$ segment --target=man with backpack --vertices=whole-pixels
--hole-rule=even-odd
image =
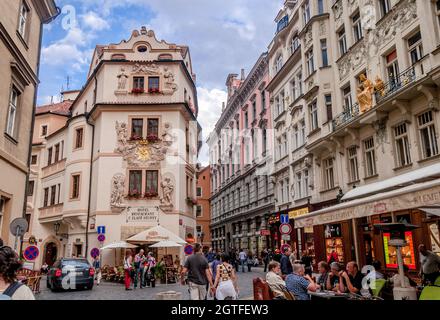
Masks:
[[[1,242],[0,251],[0,300],[35,300],[34,296],[31,289],[25,285],[19,282],[16,277],[18,271],[22,266],[15,251],[12,250],[12,248],[5,246]]]

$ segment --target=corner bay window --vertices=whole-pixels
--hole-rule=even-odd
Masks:
[[[75,148],[76,149],[82,148],[83,144],[83,138],[84,130],[83,128],[79,128],[77,129],[76,130]]]
[[[72,178],[72,184],[71,199],[77,199],[79,198],[80,190],[80,175],[73,175]]]

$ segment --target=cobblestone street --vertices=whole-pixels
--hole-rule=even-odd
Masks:
[[[179,284],[171,284],[167,285],[158,283],[155,288],[136,289],[131,291],[126,291],[122,283],[102,282],[99,286],[95,285],[91,291],[85,290],[54,292],[46,288],[46,278],[43,278],[41,282],[41,293],[35,296],[37,300],[156,300],[156,294],[162,292],[171,291],[182,292],[182,300],[188,300],[189,298],[187,287]],[[254,268],[251,273],[247,272],[246,273],[238,272],[238,280],[241,300],[249,300],[253,299],[253,289],[252,280],[257,277],[265,277],[262,267]]]

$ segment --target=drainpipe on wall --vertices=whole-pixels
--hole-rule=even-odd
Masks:
[[[89,182],[88,199],[87,219],[86,224],[86,239],[85,254],[85,258],[88,259],[89,239],[89,227],[90,221],[91,201],[92,185],[93,163],[94,142],[95,138],[95,126],[94,124],[90,122],[90,113],[87,112],[86,115],[87,124],[88,124],[93,127],[92,128],[92,136],[90,160]],[[96,73],[94,77],[95,81],[94,96],[93,106],[97,105],[96,104],[96,98],[97,82]]]

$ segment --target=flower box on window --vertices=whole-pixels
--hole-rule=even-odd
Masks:
[[[131,141],[138,141],[143,140],[143,137],[141,136],[136,135],[132,135],[130,138]]]
[[[133,190],[129,192],[128,197],[130,199],[137,199],[141,198],[141,194],[140,192],[136,190]]]
[[[159,88],[150,88],[149,87],[148,92],[152,94],[160,93],[160,92]]]
[[[140,94],[144,93],[144,89],[142,88],[133,88],[132,91],[133,94]]]
[[[158,136],[154,134],[151,134],[147,136],[147,138],[148,142],[153,143],[157,142],[158,140],[159,142],[159,138]]]
[[[197,205],[197,199],[188,197],[186,200],[189,205]]]
[[[144,198],[154,198],[158,197],[158,192],[154,191],[148,191],[150,192],[146,192],[144,196],[146,197]]]

